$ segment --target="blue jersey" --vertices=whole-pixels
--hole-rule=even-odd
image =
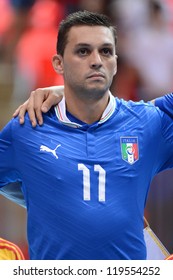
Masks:
[[[173,167],[173,123],[171,118],[152,105],[141,102],[135,103],[131,101],[127,102],[110,96],[110,101],[100,121],[94,123],[90,125],[80,123],[67,117],[64,100],[57,106],[44,115],[44,124],[35,128],[31,127],[29,119],[25,119],[25,124],[21,126],[16,118],[10,121],[0,134],[0,187],[13,182],[20,182],[25,199],[27,211],[27,234],[31,259],[73,259],[77,260],[94,259],[98,260],[105,259],[146,259],[146,248],[143,233],[143,220],[144,210],[150,183],[155,175],[161,171]]]
[[[157,106],[163,111],[168,114],[172,119],[173,117],[173,93],[169,93],[171,94],[168,94],[164,96],[160,97],[155,100],[155,106]]]

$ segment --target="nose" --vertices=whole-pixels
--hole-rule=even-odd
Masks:
[[[102,65],[102,60],[100,55],[98,51],[93,51],[90,56],[90,67],[96,69],[100,68]]]

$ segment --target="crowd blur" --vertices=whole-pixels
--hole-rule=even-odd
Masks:
[[[88,10],[106,14],[111,18],[117,27],[118,33],[118,43],[117,47],[118,61],[118,72],[113,82],[111,90],[114,95],[127,100],[131,99],[136,101],[142,99],[146,101],[150,100],[169,92],[173,91],[173,0],[26,0],[0,0],[0,129],[10,119],[13,111],[20,104],[28,97],[31,90],[40,87],[63,84],[62,77],[57,75],[52,68],[51,58],[56,51],[55,47],[59,22],[69,13],[79,10]],[[156,177],[152,183],[146,210],[146,215],[152,228],[170,252],[173,253],[173,225],[172,221],[173,207],[173,171],[168,171]],[[18,244],[27,258],[26,219],[26,215],[25,210],[0,196],[0,236]]]

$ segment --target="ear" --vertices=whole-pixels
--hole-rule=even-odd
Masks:
[[[115,55],[115,61],[116,61],[114,69],[114,75],[116,75],[117,71],[117,60],[118,56],[116,55]]]
[[[53,67],[56,73],[59,73],[57,74],[63,75],[63,59],[61,55],[59,55],[57,54],[53,56],[52,61]]]

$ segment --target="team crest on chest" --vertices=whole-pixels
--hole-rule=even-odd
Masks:
[[[138,137],[120,137],[120,141],[121,149],[122,159],[130,164],[134,164],[139,158],[138,145]]]

